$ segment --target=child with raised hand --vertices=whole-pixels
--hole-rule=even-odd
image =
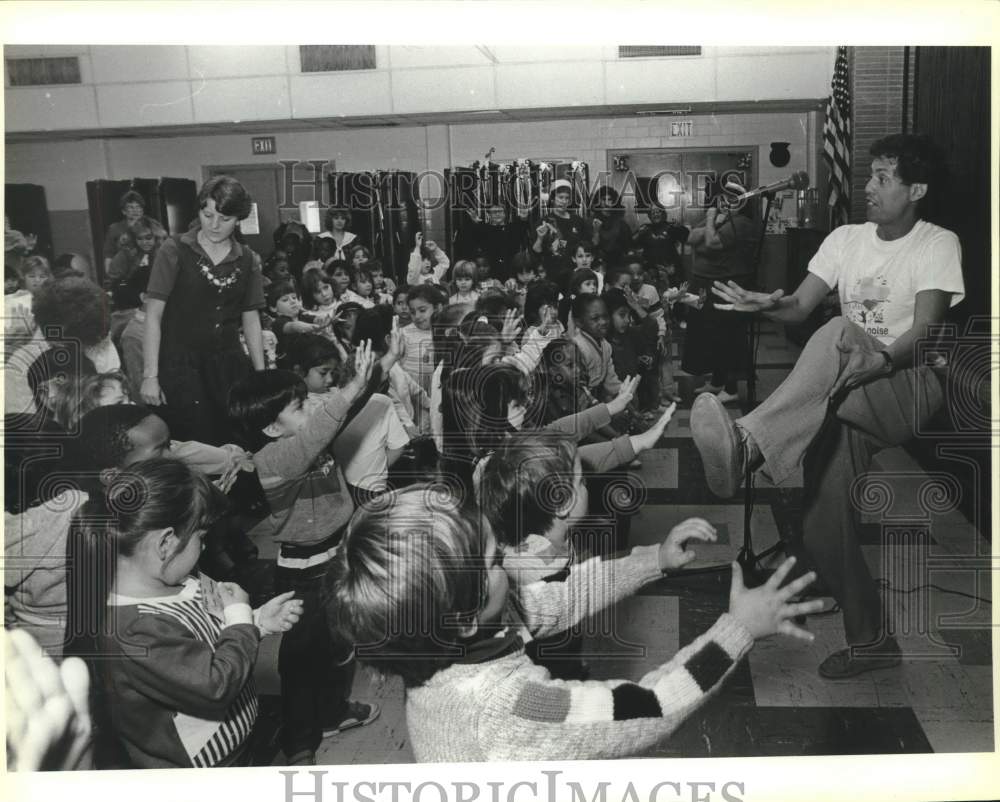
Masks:
[[[229,416],[246,437],[271,513],[251,530],[251,537],[273,537],[279,548],[275,573],[275,590],[294,590],[305,606],[301,622],[283,638],[279,654],[283,719],[280,741],[289,765],[314,763],[320,738],[371,722],[380,713],[377,705],[347,701],[354,674],[351,644],[332,640],[320,600],[322,579],[331,558],[337,553],[354,505],[339,465],[330,456],[331,443],[343,427],[350,407],[367,386],[372,372],[371,344],[362,342],[356,350],[353,377],[342,387],[323,394],[322,404],[308,411],[305,404],[308,393],[304,380],[290,370],[260,371],[235,384],[229,395]]]
[[[400,362],[405,355],[406,346],[398,316],[393,315],[391,308],[382,305],[359,313],[354,336],[358,343],[366,340],[371,342],[373,353],[378,356],[386,382],[384,391],[391,401],[401,425],[411,440],[420,434],[415,422],[421,415],[426,416],[430,407],[430,399],[421,387],[403,368]]]
[[[246,592],[237,585],[194,576],[208,526],[224,510],[224,497],[205,477],[175,460],[154,459],[138,463],[112,478],[106,492],[89,500],[75,517],[69,547],[67,653],[99,658],[91,662],[102,701],[107,705],[112,733],[123,745],[131,763],[137,768],[231,766],[246,763],[249,738],[257,713],[257,696],[251,679],[261,635],[289,631],[301,614],[302,603],[285,592],[252,612]]]
[[[448,270],[450,263],[448,256],[439,248],[435,242],[428,240],[425,245],[423,233],[418,231],[415,235],[415,245],[408,264],[407,283],[413,285],[424,283],[440,284]]]
[[[355,505],[386,489],[388,469],[399,457],[410,438],[394,408],[393,401],[385,394],[376,391],[384,384],[380,377],[395,367],[401,337],[396,329],[392,327],[392,343],[389,334],[370,339],[373,352],[381,358],[379,376],[371,379],[378,387],[371,387],[353,405],[344,426],[333,442],[333,456],[343,472]],[[307,411],[322,404],[327,393],[348,383],[354,374],[344,364],[336,346],[318,335],[299,335],[288,343],[286,365],[303,379],[309,392]],[[378,313],[378,309],[362,311],[361,316]],[[391,312],[386,308],[391,323]]]
[[[818,611],[823,602],[790,603],[815,577],[809,574],[781,589],[793,561],[789,559],[764,586],[747,591],[734,563],[729,612],[672,658],[636,682],[621,680],[578,682],[556,681],[526,656],[521,635],[525,619],[533,636],[552,635],[659,577],[670,562],[688,560],[667,544],[636,549],[626,561],[606,561],[590,588],[575,597],[549,583],[532,583],[523,595],[524,617],[515,612],[502,552],[494,538],[422,486],[395,493],[391,502],[356,516],[329,575],[329,609],[338,629],[354,642],[362,659],[383,671],[401,676],[405,684],[407,727],[416,759],[422,762],[597,759],[636,756],[665,739],[722,684],[757,639],[779,632],[809,640],[813,636],[792,624],[793,617]],[[405,632],[393,622],[414,621]]]
[[[474,263],[468,260],[459,260],[453,269],[452,282],[452,294],[449,298],[449,304],[475,304],[479,298],[479,293],[474,288],[476,273],[476,267]]]

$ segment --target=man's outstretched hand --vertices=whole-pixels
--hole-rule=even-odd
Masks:
[[[747,312],[751,313],[766,312],[776,308],[780,299],[784,296],[784,291],[779,289],[771,293],[764,293],[745,290],[733,281],[723,282],[715,281],[712,288],[712,292],[725,303],[716,303],[715,308],[728,311]]]

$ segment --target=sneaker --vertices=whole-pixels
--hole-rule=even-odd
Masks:
[[[351,729],[366,725],[377,719],[380,714],[380,707],[376,704],[363,703],[351,701],[347,705],[344,715],[336,721],[324,724],[323,729],[323,737],[327,737],[344,732]]]
[[[738,393],[730,393],[724,389],[717,393],[716,394],[717,398],[724,404],[731,403],[740,401]]]
[[[845,648],[830,655],[818,666],[818,672],[823,678],[833,680],[848,679],[866,672],[897,667],[901,664],[901,652],[894,640],[876,649]]]
[[[287,757],[284,765],[289,766],[312,766],[316,765],[316,755],[314,751],[309,749],[303,749],[295,752],[291,755]]]
[[[701,456],[708,486],[713,493],[724,500],[736,496],[748,462],[753,470],[762,464],[761,454],[753,438],[732,420],[719,398],[715,394],[703,393],[696,398],[692,408],[690,424],[694,443]]]

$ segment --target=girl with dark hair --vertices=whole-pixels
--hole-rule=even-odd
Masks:
[[[253,612],[246,592],[235,583],[217,583],[206,576],[191,575],[200,559],[205,531],[225,510],[224,496],[203,476],[175,460],[151,458],[113,476],[105,492],[90,499],[74,518],[72,536],[68,539],[67,653],[93,658],[90,662],[98,710],[105,710],[106,736],[119,740],[131,764],[137,768],[243,766],[249,757],[247,746],[257,712],[257,696],[251,679],[261,636],[290,630],[301,614],[302,604],[289,592],[275,597]]]
[[[218,175],[205,183],[199,194],[199,225],[186,233],[169,238],[158,250],[146,294],[146,322],[144,336],[144,372],[140,395],[147,404],[164,407],[163,414],[179,437],[217,444],[227,441],[229,425],[226,413],[226,400],[230,387],[253,370],[263,370],[265,366],[259,310],[265,306],[260,260],[254,252],[234,239],[238,221],[250,215],[251,197],[237,179]],[[241,328],[250,358],[240,344]]]

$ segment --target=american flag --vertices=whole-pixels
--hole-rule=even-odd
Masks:
[[[851,168],[851,145],[852,137],[850,89],[846,46],[839,46],[832,84],[832,91],[827,103],[824,130],[824,158],[830,169],[828,204],[830,208],[832,229],[848,222],[850,206]]]

